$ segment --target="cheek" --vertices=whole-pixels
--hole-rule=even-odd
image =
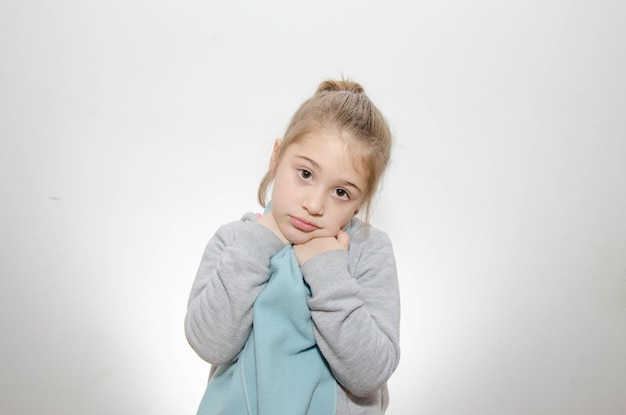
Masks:
[[[283,192],[280,191],[280,188],[274,187],[272,191],[271,197],[272,209],[273,210],[277,212],[284,210],[285,200],[284,202]]]
[[[353,216],[353,209],[350,209],[350,210],[342,212],[339,216],[338,214],[338,219],[335,224],[337,231],[344,229],[347,225]]]
[[[273,184],[271,196],[273,201],[282,203],[286,197],[289,192],[286,190],[290,187],[284,182],[286,181],[282,178],[276,178]]]

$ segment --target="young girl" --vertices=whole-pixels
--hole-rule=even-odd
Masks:
[[[391,136],[387,123],[359,84],[347,81],[326,81],[295,113],[282,139],[275,142],[268,170],[259,187],[258,198],[265,211],[263,215],[247,214],[240,220],[222,226],[208,243],[191,291],[185,323],[187,339],[197,354],[212,365],[208,386],[197,414],[333,415],[354,414],[383,414],[388,406],[387,381],[399,362],[399,294],[395,262],[391,244],[386,234],[368,224],[370,205],[390,156]],[[271,185],[271,200],[266,204],[266,196]],[[362,211],[365,222],[355,216]]]

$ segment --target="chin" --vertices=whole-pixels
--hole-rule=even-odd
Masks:
[[[316,231],[309,233],[303,232],[293,229],[283,231],[283,234],[289,243],[296,245],[303,244],[317,237],[321,237]]]
[[[297,235],[299,236],[287,237],[286,238],[289,242],[290,243],[294,245],[300,245],[305,243],[313,239],[314,238],[313,236],[305,235]]]

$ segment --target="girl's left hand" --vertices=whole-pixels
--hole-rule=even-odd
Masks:
[[[327,251],[339,249],[348,250],[350,239],[349,235],[345,231],[340,231],[336,237],[320,237],[314,238],[302,244],[296,245],[293,246],[294,252],[298,262],[302,266],[307,261],[315,256]]]

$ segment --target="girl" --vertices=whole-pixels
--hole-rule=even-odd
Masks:
[[[213,365],[207,389],[197,414],[257,414],[276,415],[383,414],[388,406],[387,381],[399,362],[399,294],[395,262],[391,244],[386,234],[368,224],[371,202],[390,157],[391,136],[387,123],[359,84],[348,81],[326,81],[295,113],[282,140],[275,142],[268,170],[259,187],[258,198],[265,211],[263,215],[245,214],[241,220],[222,226],[208,243],[191,291],[185,323],[187,340],[199,356]],[[271,200],[266,206],[266,197],[271,184]],[[359,212],[364,212],[365,221],[355,218]]]

